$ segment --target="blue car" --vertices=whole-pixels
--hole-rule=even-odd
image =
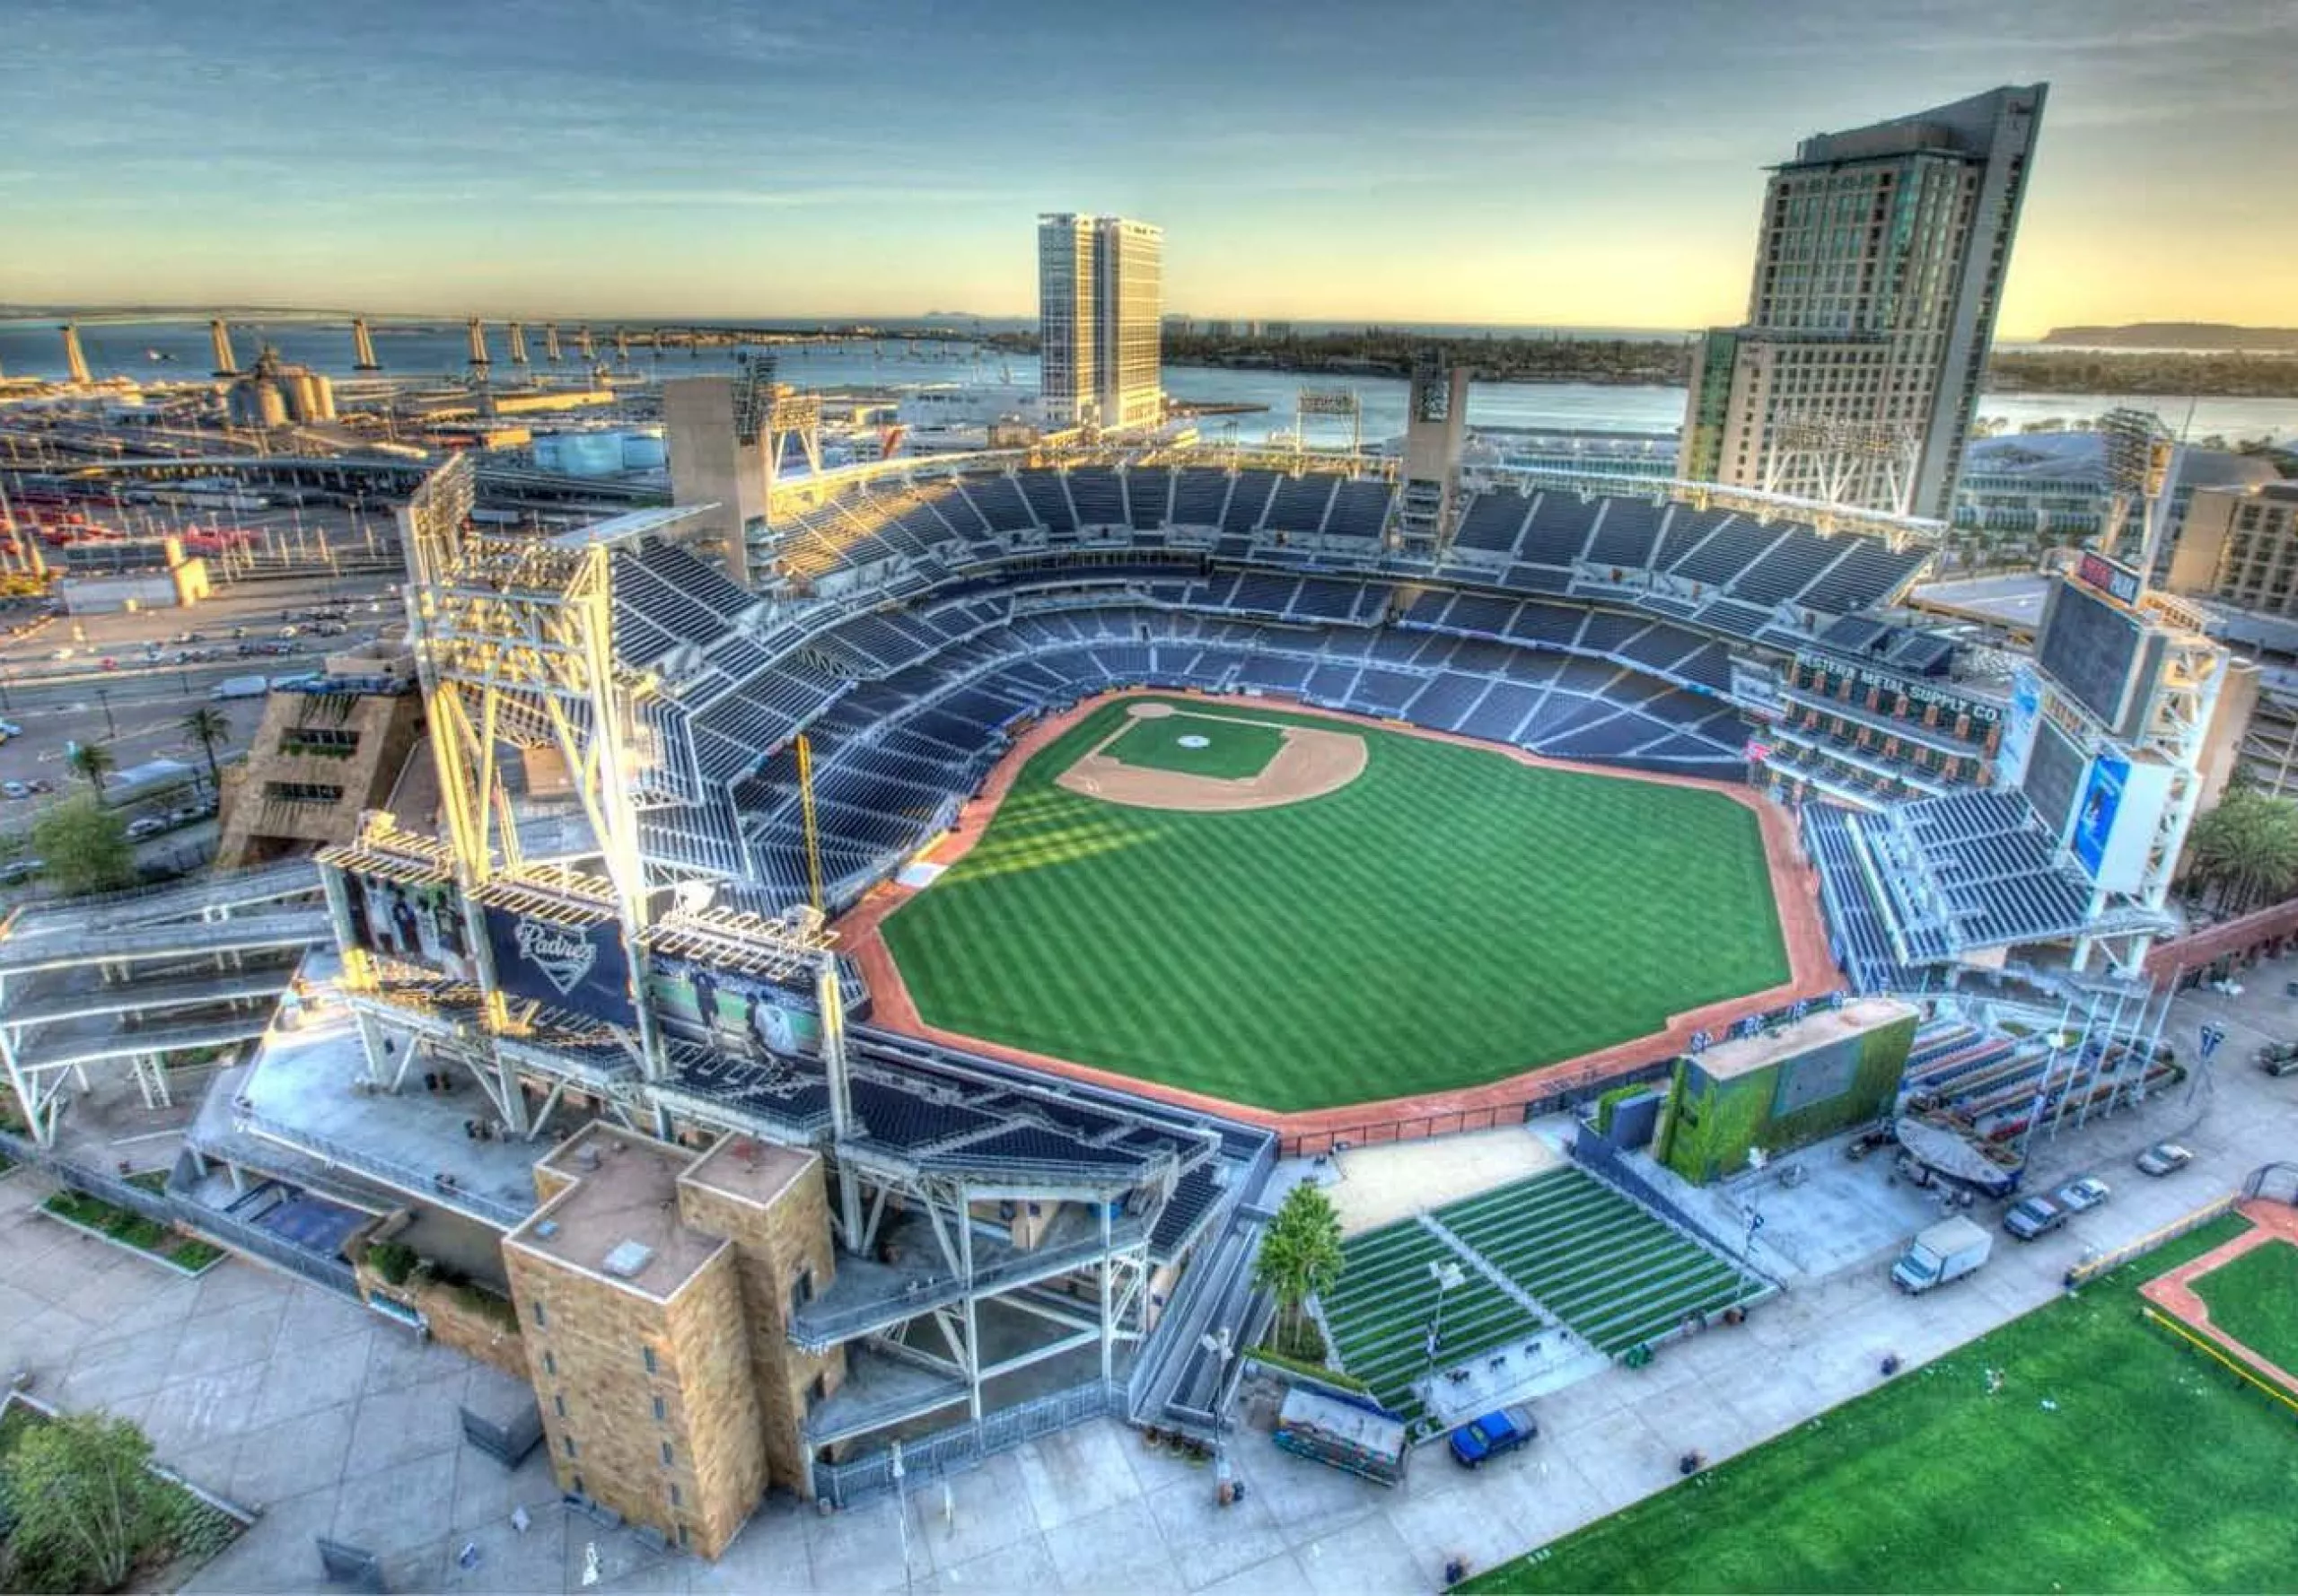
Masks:
[[[1466,1468],[1476,1469],[1490,1459],[1502,1456],[1527,1443],[1537,1435],[1537,1426],[1528,1407],[1520,1405],[1507,1407],[1482,1416],[1452,1430],[1448,1440],[1454,1460]]]

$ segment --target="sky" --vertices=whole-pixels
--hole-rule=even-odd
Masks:
[[[1888,4],[1803,0],[894,0],[798,6],[702,0],[8,0],[0,20],[0,303],[287,305],[429,314],[801,316],[1033,313],[1035,215],[1049,209],[1125,213],[1166,228],[1166,307],[1194,315],[1667,328],[1736,321],[1743,313],[1763,171],[1810,132],[1863,124],[2013,82],[2052,84],[1998,333],[2018,339],[2061,324],[2155,320],[2298,323],[2298,6],[2288,0],[1909,0]]]

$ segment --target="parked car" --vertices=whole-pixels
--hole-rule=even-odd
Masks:
[[[2086,1212],[2103,1204],[2111,1194],[2109,1187],[2103,1181],[2093,1177],[2084,1177],[2067,1183],[2053,1193],[2051,1200],[2072,1213]]]
[[[31,788],[23,781],[12,779],[0,784],[0,794],[11,800],[26,798],[32,795]]]
[[[0,884],[16,884],[37,876],[44,868],[44,861],[35,858],[20,858],[0,867]]]
[[[1448,1443],[1456,1462],[1474,1469],[1487,1460],[1516,1450],[1537,1437],[1537,1425],[1527,1406],[1517,1405],[1496,1410],[1452,1429]]]
[[[2068,1218],[2068,1211],[2047,1197],[2037,1196],[2024,1198],[2007,1210],[2004,1218],[2004,1229],[2016,1239],[2030,1241],[2062,1227]]]
[[[20,724],[7,720],[0,720],[0,733],[11,737],[23,735],[23,729]]]
[[[2150,1176],[2163,1176],[2183,1168],[2192,1161],[2193,1152],[2180,1144],[2166,1141],[2154,1144],[2137,1157],[2136,1166],[2140,1171]]]
[[[169,822],[164,819],[155,816],[143,816],[130,822],[127,829],[127,836],[132,840],[138,840],[159,834],[168,829]]]

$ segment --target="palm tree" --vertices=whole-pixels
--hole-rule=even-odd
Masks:
[[[1322,1189],[1304,1183],[1290,1190],[1265,1234],[1255,1260],[1256,1284],[1276,1294],[1280,1312],[1279,1346],[1288,1350],[1300,1345],[1307,1299],[1330,1291],[1339,1280],[1345,1262],[1339,1219]]]
[[[2298,887],[2298,804],[2244,788],[2230,791],[2216,808],[2196,822],[2192,831],[2188,873],[2195,884],[2212,890],[2219,908],[2238,914],[2286,896]]]
[[[74,773],[87,780],[100,794],[110,775],[117,768],[117,760],[106,744],[89,742],[76,745],[68,757],[67,763]]]
[[[230,719],[224,712],[212,706],[203,706],[190,710],[177,724],[180,733],[201,747],[209,770],[211,794],[220,794],[220,774],[215,753],[216,744],[228,742],[232,733]]]

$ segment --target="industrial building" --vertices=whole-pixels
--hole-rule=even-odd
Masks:
[[[1152,425],[1162,418],[1160,384],[1162,230],[1153,225],[1121,217],[1048,213],[1038,219],[1041,394],[1046,421],[1055,426],[1091,423],[1110,430]]]
[[[57,592],[68,614],[83,615],[193,605],[211,595],[212,583],[205,557],[185,553],[181,539],[174,537],[88,539],[63,546],[45,557],[62,567]]]
[[[1767,182],[1745,322],[1708,330],[1696,346],[1682,435],[1684,478],[1946,520],[1985,370],[2046,98],[2046,84],[2005,88],[1870,127],[1805,138]]]
[[[233,379],[226,391],[226,407],[232,425],[260,429],[335,420],[337,415],[331,379],[303,365],[283,363],[275,348],[266,345],[250,372]]]

